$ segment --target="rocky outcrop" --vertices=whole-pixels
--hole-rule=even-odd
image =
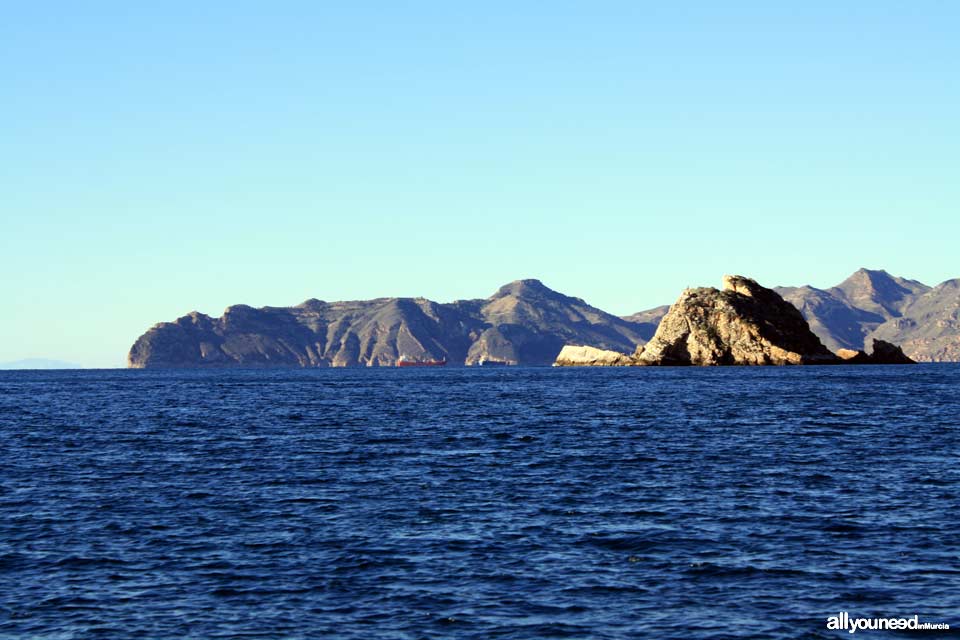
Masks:
[[[827,349],[809,327],[799,311],[774,291],[761,286],[753,280],[740,276],[723,276],[723,290],[711,288],[686,289],[663,318],[653,338],[633,355],[639,365],[776,365],[831,364],[839,362],[839,358]]]
[[[614,351],[599,349],[588,346],[578,346],[568,345],[563,347],[553,366],[632,366],[636,364],[635,360],[630,355]]]
[[[869,354],[862,350],[839,349],[836,354],[847,364],[917,364],[914,360],[905,355],[900,347],[885,341],[874,339],[872,353]]]
[[[420,298],[385,298],[365,301],[333,302],[312,299],[294,307],[268,307],[230,306],[219,319],[195,311],[172,322],[157,324],[136,340],[127,357],[130,368],[178,367],[308,367],[393,366],[401,355],[424,360],[446,359],[450,365],[475,364],[483,360],[539,365],[551,364],[565,343],[589,344],[599,348],[630,352],[644,340],[645,327],[606,313],[579,299],[555,292],[536,280],[520,280],[504,286],[489,298],[443,304]]]
[[[872,364],[916,364],[916,362],[907,356],[901,347],[879,339],[873,339],[873,349],[870,358]]]
[[[844,361],[844,364],[870,364],[871,362],[870,356],[863,350],[840,349],[835,352],[839,358]]]
[[[559,366],[672,366],[848,364],[907,364],[912,362],[898,346],[874,339],[872,354],[860,350],[842,349],[836,355],[827,349],[798,310],[775,291],[761,286],[754,280],[741,276],[724,276],[722,289],[698,288],[686,290],[664,316],[651,340],[638,348],[632,356],[584,347],[566,346],[555,363]]]

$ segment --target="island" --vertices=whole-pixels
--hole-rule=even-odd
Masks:
[[[904,364],[913,363],[898,347],[875,339],[873,353],[845,350],[839,355],[830,351],[812,331],[801,313],[778,293],[745,276],[723,276],[721,289],[703,287],[686,289],[662,319],[652,339],[629,354],[597,349],[587,346],[566,346],[555,361],[555,366],[683,366],[851,364]]]

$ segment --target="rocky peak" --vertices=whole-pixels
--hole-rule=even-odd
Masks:
[[[960,289],[960,278],[945,281],[936,286],[931,292],[935,290],[938,294],[949,292],[954,292]]]
[[[724,275],[722,278],[722,291],[731,291],[749,297],[754,297],[754,293],[762,288],[757,282],[747,277],[736,275]]]
[[[205,329],[211,327],[213,323],[213,319],[205,314],[195,311],[193,311],[177,319],[174,323],[180,327],[187,328],[199,327]]]
[[[723,276],[723,291],[712,288],[687,289],[664,317],[650,342],[634,355],[640,365],[741,365],[834,363],[837,359],[812,332],[798,310],[776,293],[743,276]]]
[[[296,308],[308,310],[320,310],[326,306],[325,302],[316,298],[310,298],[296,306]]]
[[[562,310],[560,315],[565,315],[568,308],[578,301],[546,287],[541,281],[534,279],[516,280],[503,286],[494,295],[484,301],[483,313],[486,320],[495,324],[506,322],[527,322],[542,323],[555,314],[558,310]]]
[[[895,280],[889,273],[884,270],[871,270],[864,268],[860,268],[835,288],[848,293],[858,292],[885,293],[887,294],[897,293],[899,288]]]
[[[224,311],[223,316],[246,316],[257,311],[252,307],[245,304],[236,304],[227,307]]]
[[[500,287],[493,297],[519,296],[518,297],[533,295],[560,295],[546,286],[539,279],[522,279],[511,282]]]
[[[885,318],[899,317],[904,306],[915,296],[927,291],[931,288],[917,281],[892,276],[884,270],[872,270],[861,268],[837,286],[832,288],[831,291],[858,307],[881,315]]]

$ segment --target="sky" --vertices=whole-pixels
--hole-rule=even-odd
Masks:
[[[8,3],[0,30],[0,361],[44,357],[99,367],[123,367],[130,344],[151,325],[197,310],[216,316],[229,304],[286,306],[314,297],[326,300],[418,295],[441,301],[489,296],[505,282],[530,277],[613,313],[626,314],[673,301],[685,286],[718,285],[723,273],[749,274],[763,284],[833,286],[862,266],[934,283],[959,276],[960,142],[960,4],[951,1],[617,2],[245,2],[91,2]]]

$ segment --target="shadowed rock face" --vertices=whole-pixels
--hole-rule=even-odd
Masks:
[[[772,365],[837,363],[839,359],[825,347],[813,333],[799,311],[774,291],[763,287],[751,279],[740,276],[723,276],[723,290],[700,288],[686,290],[663,318],[653,338],[633,355],[639,365]]]
[[[873,364],[915,364],[915,361],[906,356],[901,347],[879,339],[872,339],[873,349],[870,357]]]
[[[836,354],[847,364],[916,364],[915,361],[906,356],[901,348],[893,344],[880,340],[874,339],[872,342],[873,346],[872,353],[868,354],[861,350],[840,349]]]
[[[550,364],[566,343],[586,343],[600,348],[631,352],[643,339],[644,327],[596,309],[582,300],[557,293],[536,280],[521,280],[506,285],[490,298],[442,304],[419,298],[386,298],[366,301],[328,302],[312,299],[294,307],[256,309],[242,304],[229,307],[219,319],[194,312],[175,321],[154,326],[135,342],[128,356],[129,367],[280,367],[393,366],[402,354],[415,359],[446,359],[449,364],[474,364],[482,359],[528,364]]]

